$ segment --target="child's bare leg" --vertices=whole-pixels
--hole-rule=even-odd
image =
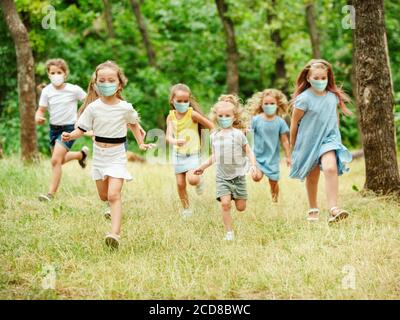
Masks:
[[[63,159],[63,163],[61,164],[64,164],[72,160],[81,160],[83,156],[81,151],[72,152],[74,151],[68,151],[65,155]]]
[[[320,174],[320,170],[319,166],[316,166],[309,174],[306,178],[306,186],[308,198],[308,200],[310,208],[318,208],[317,202],[317,198],[318,184]]]
[[[98,193],[99,196],[102,201],[108,201],[108,177],[104,180],[96,180],[96,185]]]
[[[176,174],[176,178],[178,193],[180,199],[183,207],[185,209],[189,208],[189,204],[188,197],[186,189],[186,173],[178,173],[180,174]]]
[[[231,195],[224,195],[226,196],[221,196],[220,198],[222,213],[223,221],[225,228],[227,232],[232,231],[232,226],[231,207]]]
[[[321,158],[321,162],[325,179],[326,190],[327,198],[329,209],[337,206],[338,192],[338,173],[336,155],[335,151],[330,151],[324,154],[323,154]]]
[[[246,206],[246,199],[237,199],[235,200],[235,204],[237,211],[243,212],[244,210],[245,212]]]
[[[263,173],[260,169],[256,168],[254,173],[251,174],[253,181],[257,182],[261,181],[263,177]]]
[[[108,200],[110,205],[111,213],[111,220],[112,228],[111,233],[114,234],[119,235],[121,230],[122,213],[122,209],[121,192],[124,180],[119,178],[108,177]]]
[[[272,201],[274,202],[278,202],[279,190],[279,186],[278,181],[273,180],[269,179],[270,189],[271,189]]]
[[[199,184],[200,180],[200,176],[194,174],[194,170],[189,170],[186,174],[187,180],[190,185],[195,186]]]
[[[67,152],[66,148],[60,144],[56,142],[52,152],[52,156],[51,161],[53,176],[52,174],[52,179],[50,184],[48,193],[50,194],[54,194],[56,193],[60,183],[62,173],[62,169],[61,169],[64,157]]]

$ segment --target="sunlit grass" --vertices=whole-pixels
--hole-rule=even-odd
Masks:
[[[353,190],[353,185],[362,190],[364,170],[363,161],[358,160],[351,164],[351,172],[340,179],[340,204],[352,212],[350,219],[334,226],[327,226],[325,209],[320,222],[311,225],[305,221],[307,206],[304,184],[287,178],[288,170],[282,165],[281,198],[278,206],[271,203],[266,181],[257,184],[248,180],[249,195],[248,208],[244,213],[233,213],[237,240],[233,243],[222,242],[224,231],[215,195],[214,170],[206,172],[206,194],[200,197],[190,188],[191,205],[195,213],[191,220],[181,220],[173,170],[170,166],[129,164],[129,169],[136,179],[124,185],[123,197],[124,213],[122,244],[119,252],[111,252],[103,245],[103,236],[109,229],[109,222],[101,215],[104,206],[98,199],[94,183],[90,177],[90,167],[82,171],[76,162],[65,166],[61,188],[54,202],[47,204],[37,201],[38,193],[46,191],[51,165],[47,159],[37,166],[23,166],[16,157],[0,160],[0,299],[119,299],[192,299],[196,298],[225,299],[293,299],[400,298],[400,206],[394,199],[363,196]],[[44,290],[42,286],[46,265],[56,269],[56,286],[54,290]],[[346,270],[353,270],[355,275],[354,289],[346,287]],[[326,204],[322,177],[319,196],[321,207]]]

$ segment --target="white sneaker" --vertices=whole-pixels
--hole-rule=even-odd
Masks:
[[[234,231],[228,231],[225,236],[224,239],[226,241],[233,241],[234,239]]]
[[[183,218],[187,218],[191,217],[193,213],[191,209],[189,208],[185,209],[183,209],[181,213],[181,214]]]
[[[204,178],[203,176],[200,176],[200,180],[198,184],[196,186],[196,194],[198,195],[202,195],[204,192],[205,187]]]
[[[78,161],[79,165],[84,169],[87,165],[88,156],[89,152],[89,148],[87,146],[83,146],[81,150],[82,154],[82,159]]]

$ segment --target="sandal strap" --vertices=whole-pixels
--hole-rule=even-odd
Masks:
[[[336,210],[340,210],[339,209],[338,207],[334,207],[330,208],[329,212],[330,210],[330,214],[331,213]]]
[[[308,212],[308,214],[313,213],[311,212],[315,212],[319,213],[321,211],[317,208],[310,208]]]

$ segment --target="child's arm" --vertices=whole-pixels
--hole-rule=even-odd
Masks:
[[[169,116],[167,119],[167,120],[166,141],[170,144],[174,144],[179,146],[179,147],[183,146],[186,142],[186,140],[184,139],[175,139],[173,136],[173,122],[169,120]]]
[[[80,137],[84,134],[84,131],[78,128],[73,131],[69,133],[67,132],[63,132],[61,137],[64,142],[78,139]]]
[[[195,122],[199,123],[208,129],[212,130],[214,128],[214,124],[206,117],[200,114],[199,112],[193,111],[192,114],[192,120]]]
[[[291,121],[290,132],[290,150],[293,150],[296,140],[298,128],[298,124],[305,112],[304,111],[294,107]]]
[[[201,165],[201,166],[194,170],[194,174],[197,175],[202,175],[206,169],[212,165],[215,161],[214,157],[215,156],[211,155],[208,160]]]
[[[288,137],[286,133],[283,133],[280,138],[282,145],[283,146],[286,160],[286,163],[288,167],[291,166],[291,158],[289,142]]]
[[[35,122],[40,125],[45,123],[46,119],[45,117],[46,107],[40,105],[35,114]]]
[[[255,173],[256,167],[256,159],[253,152],[250,147],[248,142],[244,147],[245,152],[247,157],[249,158],[251,165],[251,169],[252,173]]]
[[[144,142],[144,138],[143,131],[144,131],[141,127],[139,123],[134,123],[136,124],[130,124],[128,125],[136,140],[138,145],[141,150],[146,150],[151,148],[155,146],[154,144],[145,144]]]

